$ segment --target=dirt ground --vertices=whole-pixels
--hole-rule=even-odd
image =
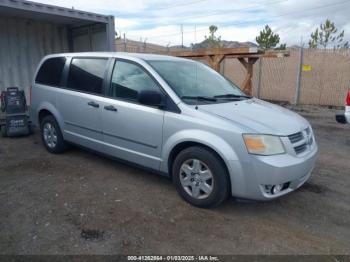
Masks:
[[[350,254],[350,126],[338,125],[333,118],[336,111],[311,107],[300,107],[296,110],[305,116],[312,124],[320,150],[318,161],[310,181],[297,191],[271,202],[239,202],[231,198],[218,208],[206,210],[193,207],[182,200],[178,195],[169,179],[75,148],[62,155],[52,155],[46,152],[38,134],[28,137],[9,139],[0,138],[0,254],[187,254]]]

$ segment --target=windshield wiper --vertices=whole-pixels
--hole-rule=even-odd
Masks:
[[[246,98],[248,99],[253,98],[251,96],[243,95],[227,94],[223,94],[225,95],[218,95],[213,97],[216,98],[239,98],[237,99],[242,98]]]
[[[190,99],[195,100],[210,101],[214,102],[218,100],[214,97],[200,96],[182,96],[181,99]]]

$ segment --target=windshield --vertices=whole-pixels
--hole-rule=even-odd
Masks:
[[[224,102],[225,100],[240,99],[247,98],[241,90],[234,84],[209,67],[201,63],[193,61],[147,61],[168,84],[181,99],[186,100],[197,100],[208,102]],[[191,101],[185,101],[191,103]]]
[[[200,101],[208,103],[211,102],[222,102],[235,99],[235,100],[247,98],[241,90],[237,86],[209,67],[201,63],[193,61],[148,61],[149,63],[168,84],[174,91],[177,95],[188,103],[192,103]]]

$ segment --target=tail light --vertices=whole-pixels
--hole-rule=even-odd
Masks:
[[[346,104],[348,106],[350,106],[350,90],[349,90],[347,95]]]

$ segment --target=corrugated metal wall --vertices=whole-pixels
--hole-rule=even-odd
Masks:
[[[106,40],[107,38],[106,25],[102,24],[93,24],[86,26],[82,26],[72,29],[73,47],[73,52],[78,52],[99,51],[108,51],[108,43]]]
[[[3,90],[7,87],[12,86],[17,86],[28,91],[33,75],[40,60],[47,54],[64,52],[68,52],[68,36],[66,27],[46,22],[35,21],[18,18],[8,18],[0,17],[0,89]]]

